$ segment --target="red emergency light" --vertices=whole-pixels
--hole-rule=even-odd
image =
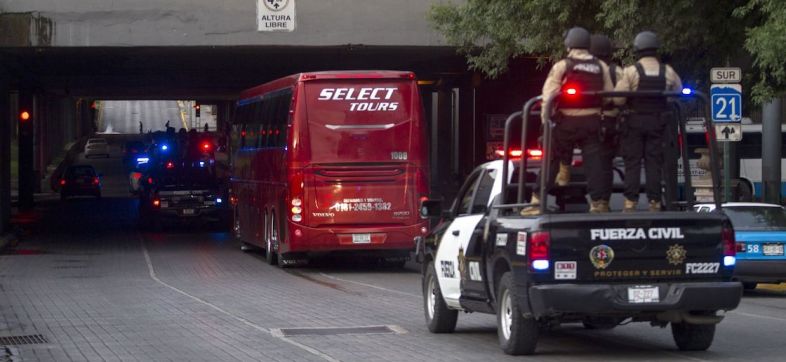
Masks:
[[[526,149],[527,159],[534,160],[538,160],[542,159],[543,155],[543,151],[539,149]],[[510,150],[507,155],[511,158],[520,158],[523,153],[521,150]],[[504,150],[495,150],[495,154],[500,157],[504,157]]]
[[[174,169],[175,166],[173,162],[172,161],[168,161],[166,164],[166,168],[169,169]]]
[[[208,142],[203,142],[202,145],[202,149],[205,151],[209,151],[211,148],[212,147],[210,143]]]

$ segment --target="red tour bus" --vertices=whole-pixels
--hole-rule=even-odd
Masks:
[[[419,218],[418,205],[428,194],[427,147],[425,143],[425,123],[415,75],[410,72],[386,71],[338,71],[295,74],[243,91],[237,105],[232,137],[233,152],[232,199],[235,215],[235,231],[247,250],[252,245],[266,250],[268,263],[291,264],[318,255],[334,252],[354,252],[382,258],[401,265],[415,245],[415,238],[427,234],[427,221]]]

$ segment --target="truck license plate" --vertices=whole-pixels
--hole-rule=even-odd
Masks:
[[[371,235],[369,234],[352,234],[352,239],[353,243],[358,244],[367,244],[371,242]]]
[[[635,286],[631,287],[628,287],[628,299],[629,303],[655,303],[659,302],[659,288],[656,286]]]
[[[183,214],[186,215],[194,215],[194,209],[183,209]]]
[[[783,256],[784,254],[784,245],[782,244],[764,244],[763,247],[763,254],[767,256]]]

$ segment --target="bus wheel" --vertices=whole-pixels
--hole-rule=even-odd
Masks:
[[[270,265],[274,265],[278,264],[278,254],[275,247],[277,245],[278,233],[276,226],[275,228],[276,223],[274,214],[271,214],[270,221],[267,228],[266,233],[266,245],[265,250],[266,262]]]
[[[498,334],[499,343],[505,353],[511,355],[529,355],[534,353],[539,335],[539,327],[538,322],[533,316],[525,317],[519,307],[516,287],[514,286],[512,273],[506,272],[500,280],[499,290],[497,294],[498,298],[497,318]]]
[[[737,201],[744,202],[749,202],[753,201],[753,191],[750,185],[745,181],[741,180],[738,184],[737,189]]]

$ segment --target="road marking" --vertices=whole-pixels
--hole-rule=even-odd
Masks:
[[[756,318],[774,320],[784,322],[786,322],[786,319],[782,318],[767,316],[749,313],[736,311],[731,311],[727,313],[742,315],[743,316],[744,316]]]
[[[353,284],[359,285],[392,293],[420,298],[423,296],[400,291],[386,288],[370,284],[349,280],[329,275],[324,273],[320,273],[320,275],[330,279]]]
[[[271,330],[260,326],[242,317],[236,315],[199,297],[195,296],[184,291],[163,281],[157,277],[154,267],[147,248],[142,237],[138,235],[149,273],[150,277],[157,283],[194,300],[234,319],[245,325],[261,332],[266,333],[280,340],[295,346],[319,357],[327,361],[337,362],[340,361],[318,350],[287,338],[282,335],[278,335]]]

